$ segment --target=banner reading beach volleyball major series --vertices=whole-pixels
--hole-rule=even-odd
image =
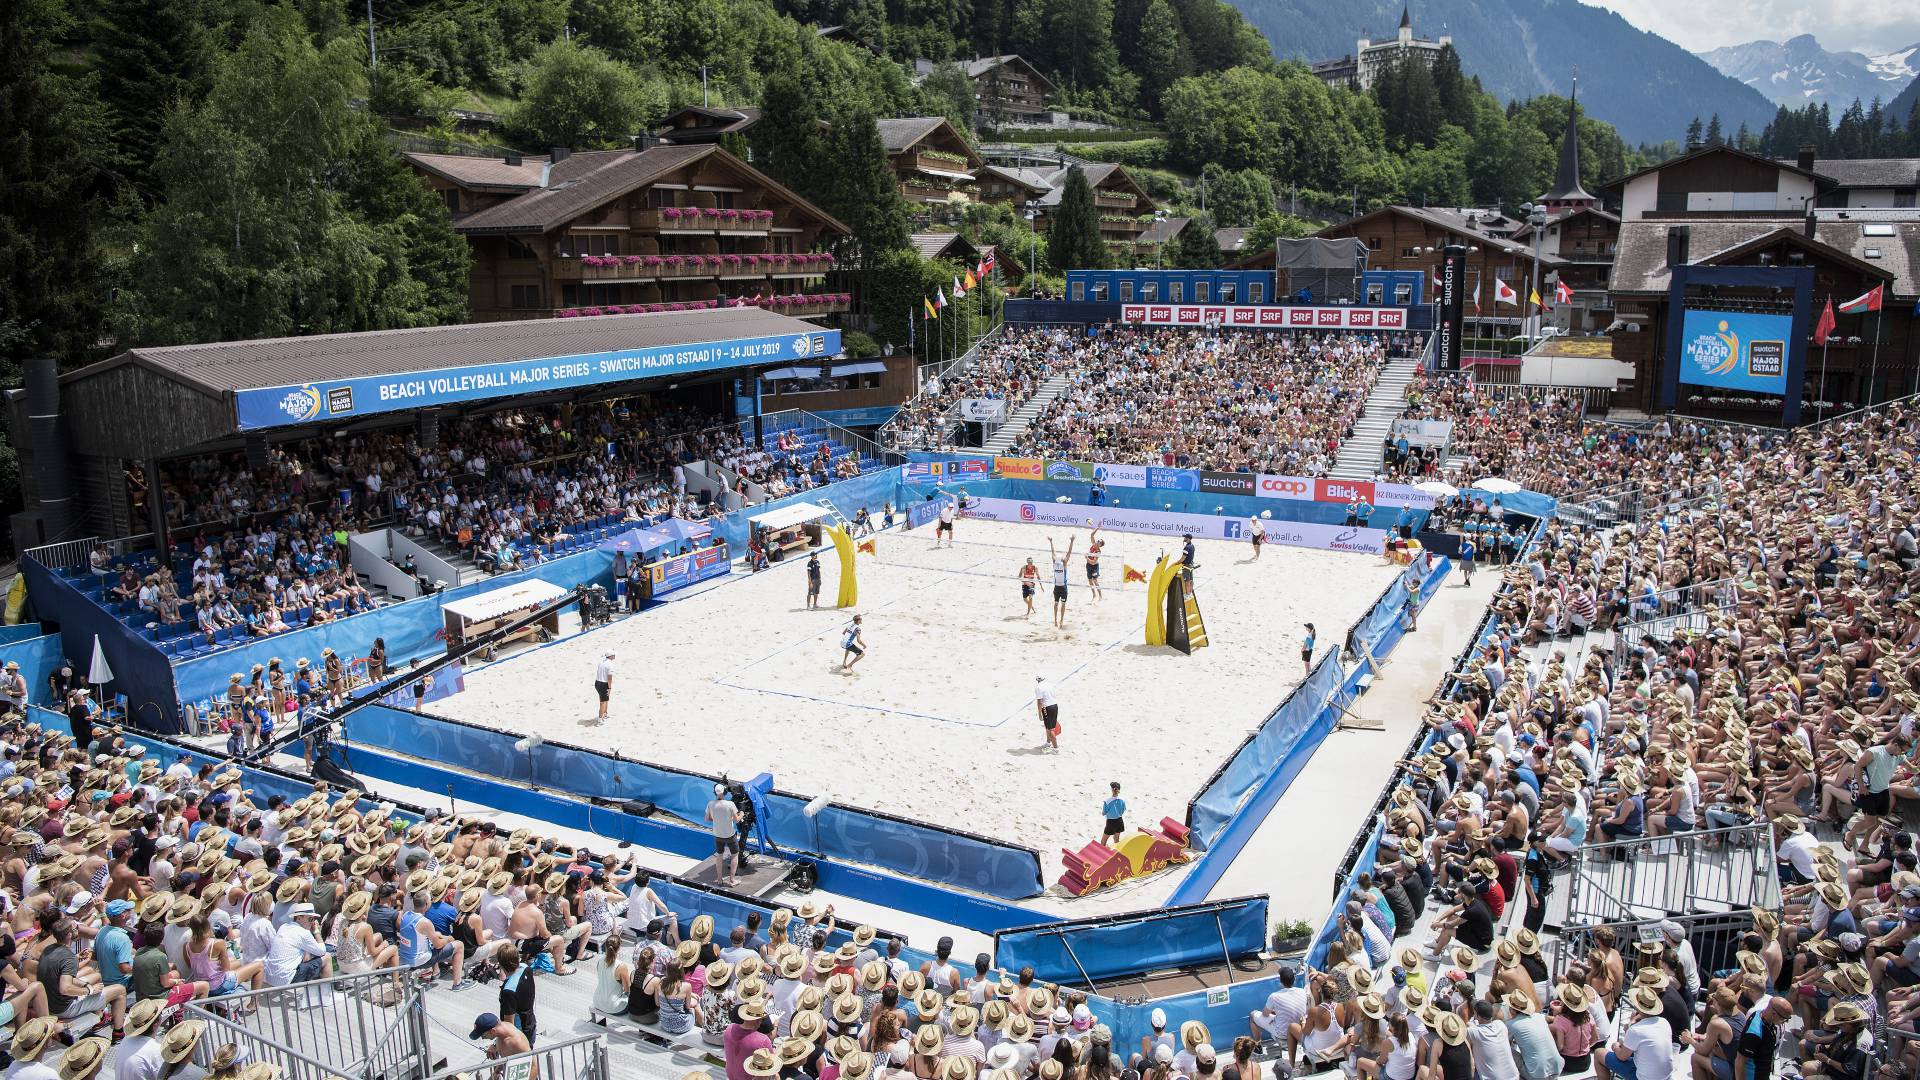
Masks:
[[[1240,495],[1286,500],[1348,504],[1361,500],[1375,507],[1431,510],[1437,497],[1410,485],[1266,474],[1165,468],[1156,466],[1056,461],[1035,458],[995,457],[991,469],[1004,479],[1099,482],[1108,487]],[[941,482],[940,474],[914,479],[914,466],[908,466],[908,482]],[[946,482],[963,479],[953,468],[960,462],[947,462]],[[970,459],[965,462],[980,477],[985,459]]]
[[[1259,305],[1249,306],[1191,304],[1124,304],[1120,321],[1127,324],[1189,326],[1211,325],[1248,328],[1346,330],[1398,330],[1406,328],[1408,309],[1393,307]]]
[[[1787,363],[1792,335],[1792,316],[1689,309],[1684,313],[1681,339],[1683,356],[1680,381],[1688,384],[1779,395],[1785,392]]]
[[[1104,529],[1158,535],[1175,541],[1186,535],[1204,539],[1248,541],[1252,524],[1243,518],[1221,516],[981,497],[967,499],[962,516],[979,519],[1082,529],[1093,523]],[[1386,530],[1274,520],[1262,522],[1267,542],[1320,549],[1381,554],[1387,534]]]

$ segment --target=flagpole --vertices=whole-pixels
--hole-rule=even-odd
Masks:
[[[1880,307],[1876,309],[1876,326],[1874,338],[1874,345],[1870,373],[1870,379],[1867,405],[1871,406],[1876,403],[1874,399],[1877,389],[1877,371],[1878,353],[1881,335],[1881,326],[1884,314],[1884,298]]]
[[[1824,419],[1824,404],[1826,396],[1827,364],[1832,331],[1829,331],[1822,340],[1822,351],[1821,382],[1816,403],[1816,422]]]

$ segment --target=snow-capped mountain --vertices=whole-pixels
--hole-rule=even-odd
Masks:
[[[1723,73],[1755,88],[1774,102],[1794,107],[1823,102],[1837,113],[1855,100],[1869,103],[1876,97],[1888,102],[1909,85],[1920,71],[1920,43],[1874,56],[1852,51],[1833,52],[1823,49],[1813,35],[1805,34],[1780,42],[1762,40],[1712,50],[1698,55]]]

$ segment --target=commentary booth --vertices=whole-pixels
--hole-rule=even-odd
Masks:
[[[165,730],[175,722],[177,698],[172,656],[159,646],[193,630],[187,623],[152,627],[110,610],[85,565],[94,543],[105,543],[116,557],[173,568],[187,596],[192,557],[181,546],[196,534],[255,526],[251,515],[193,521],[197,508],[173,504],[157,482],[167,462],[240,452],[254,469],[267,465],[274,445],[407,427],[425,445],[439,442],[441,423],[487,412],[545,405],[580,405],[669,390],[686,397],[705,395],[705,407],[757,418],[761,369],[837,357],[841,333],[759,308],[745,307],[647,314],[532,320],[133,349],[61,376],[51,360],[28,363],[24,389],[8,392],[11,428],[21,459],[25,510],[11,521],[36,613],[60,622],[66,656],[87,657],[97,636],[136,723]],[[328,624],[325,642],[343,654],[363,653],[377,633],[395,643],[394,611],[422,604],[423,634],[441,630],[435,601],[416,600]],[[540,566],[536,576],[555,578],[558,559]],[[257,520],[263,524],[292,508],[279,507]],[[325,513],[322,492],[306,508]]]

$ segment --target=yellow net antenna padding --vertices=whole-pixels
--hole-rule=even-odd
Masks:
[[[847,608],[855,606],[857,602],[857,585],[855,565],[855,547],[851,538],[843,528],[828,526],[823,530],[833,543],[840,563],[840,575],[836,607]]]

